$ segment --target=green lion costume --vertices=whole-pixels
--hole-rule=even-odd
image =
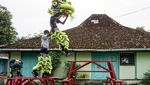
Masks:
[[[51,57],[48,55],[44,57],[43,56],[39,56],[38,58],[38,62],[32,69],[34,73],[35,70],[36,74],[35,72],[34,75],[35,77],[39,75],[38,74],[37,72],[40,72],[43,77],[44,72],[45,74],[46,72],[49,76],[51,74],[52,68],[52,64]]]
[[[69,49],[69,40],[68,35],[64,32],[60,31],[57,27],[58,22],[59,23],[64,24],[66,21],[69,15],[71,18],[72,16],[75,11],[71,4],[71,2],[67,2],[66,0],[52,0],[52,4],[51,9],[48,9],[48,13],[52,15],[50,20],[51,30],[53,30],[52,32],[51,39],[56,41],[58,46],[59,46],[59,48],[65,49]],[[66,19],[62,22],[59,20],[62,16],[63,18],[65,15]]]
[[[75,11],[76,10],[72,7],[71,2],[68,2],[65,0],[60,1],[62,0],[52,0],[52,5],[51,9],[48,9],[48,13],[52,15],[54,15],[58,13],[60,13],[64,11],[68,12],[67,13],[67,15],[72,16],[72,15]]]

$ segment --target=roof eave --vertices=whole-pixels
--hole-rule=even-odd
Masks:
[[[100,52],[113,51],[150,51],[150,48],[129,48],[125,49],[69,49],[69,51],[88,51],[99,52],[102,51]],[[33,49],[35,48],[31,49],[33,48],[29,49],[19,49],[15,48],[17,49],[5,48],[0,48],[0,51],[40,51],[40,49]],[[55,48],[51,49],[47,49],[50,51],[61,51],[61,49]]]
[[[125,49],[72,49],[72,51],[87,51],[100,52],[106,52],[109,51],[107,52],[112,51],[117,51],[115,52],[120,51],[150,51],[150,48],[129,48]]]

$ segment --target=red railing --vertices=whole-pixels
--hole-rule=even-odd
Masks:
[[[36,80],[40,81],[40,85],[42,84],[43,85],[55,85],[54,80],[57,78],[53,77],[41,78],[25,77],[21,77],[9,78],[2,78],[1,76],[1,79],[6,79],[6,84],[4,85],[37,85],[35,81],[38,81]]]
[[[67,61],[70,62],[71,66],[70,64],[70,69],[68,75],[68,76],[64,81],[63,79],[62,85],[77,85],[76,82],[76,78],[74,74],[76,72],[109,72],[110,73],[110,77],[107,78],[105,83],[107,84],[105,85],[108,85],[109,82],[111,85],[116,85],[117,84],[122,85],[122,81],[116,79],[118,78],[116,77],[112,62],[113,61],[102,61],[96,60],[98,61]],[[97,65],[98,67],[103,69],[103,71],[98,71],[84,70],[78,70],[82,68],[84,68],[82,67],[89,65],[87,64],[92,64],[90,63]],[[82,62],[85,63],[79,66],[80,67],[75,68],[75,64],[78,62]],[[98,63],[99,62],[106,62],[108,67],[107,69],[105,66],[104,66]],[[112,83],[113,84],[110,83],[111,81]]]
[[[104,85],[122,85],[122,81],[120,80],[115,79],[108,77],[107,78],[105,83],[107,83]]]
[[[115,62],[113,61],[69,61],[71,65],[70,64],[70,69],[68,75],[68,77],[62,81],[62,85],[77,85],[76,80],[76,76],[73,74],[76,72],[106,72],[110,73],[110,77],[107,77],[105,83],[105,85],[122,85],[122,81],[121,80],[117,80],[117,77],[116,77],[112,62]],[[6,85],[27,85],[25,84],[30,85],[36,85],[35,82],[37,80],[41,82],[42,84],[39,85],[55,85],[54,81],[55,81],[56,78],[55,77],[41,78],[26,77],[22,77],[6,78],[0,77],[0,79],[6,79]],[[102,71],[98,70],[99,71],[87,70],[79,70],[85,66],[89,65],[90,64],[94,64],[98,66],[98,67],[103,69]],[[81,62],[85,63],[81,65],[80,66],[75,68],[75,66],[77,62]],[[104,66],[98,63],[99,62],[106,62],[108,67],[107,68]]]

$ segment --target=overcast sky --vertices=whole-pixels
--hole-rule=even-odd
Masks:
[[[70,0],[75,9],[76,10],[74,15],[75,17],[73,20],[69,19],[68,19],[66,24],[62,25],[59,25],[59,28],[62,30],[70,28],[77,26],[81,23],[92,14],[106,14],[121,24],[129,27],[134,28],[138,26],[145,26],[146,31],[147,30],[150,30],[150,0]],[[51,0],[0,0],[0,4],[8,8],[8,10],[12,13],[13,17],[12,21],[14,26],[19,34],[19,36],[27,36],[28,34],[39,33],[46,29],[50,29],[49,22],[50,15],[47,12],[48,8],[50,8],[51,4]],[[134,13],[128,14],[125,16],[119,16],[132,12]],[[135,13],[133,12],[136,11]]]

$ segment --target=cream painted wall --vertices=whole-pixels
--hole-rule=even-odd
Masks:
[[[120,79],[135,79],[135,66],[120,66]]]
[[[89,52],[78,52],[77,55],[76,60],[81,60],[79,61],[84,60],[91,60],[91,53]],[[91,79],[91,72],[78,72],[78,76],[76,77],[80,77],[82,75],[86,74],[88,76],[85,78],[90,79]],[[87,70],[91,70],[91,64],[88,65],[80,69],[80,70],[84,70],[82,69]],[[85,63],[86,62],[81,62],[83,63],[79,62],[81,63],[76,63],[81,65]]]
[[[69,60],[75,60],[74,53],[73,54],[67,57],[63,55],[62,55],[60,59],[61,61],[61,63],[57,69],[56,70],[55,69],[54,76],[60,78],[64,78],[62,79],[66,78],[67,72],[65,69],[65,62],[67,62]]]
[[[61,64],[60,65],[56,70],[54,73],[54,76],[60,78],[66,78],[67,73],[65,69],[65,62],[67,62],[69,60],[75,60],[75,54],[73,53],[72,55],[67,57],[63,55],[62,54],[60,61],[61,59]],[[91,53],[89,53],[83,52],[85,53],[81,52],[77,52],[79,53],[76,53],[76,60],[91,60]],[[82,68],[85,70],[90,70],[91,69],[91,65],[87,65],[89,66]],[[85,73],[88,75],[88,78],[91,78],[91,73],[89,72]],[[78,72],[78,75],[83,74],[83,72]],[[79,64],[83,64],[81,63],[76,63]]]
[[[143,78],[143,73],[145,73],[149,68],[150,70],[150,52],[137,52],[137,78],[139,79]]]
[[[10,59],[21,59],[21,52],[11,52],[10,55]]]

